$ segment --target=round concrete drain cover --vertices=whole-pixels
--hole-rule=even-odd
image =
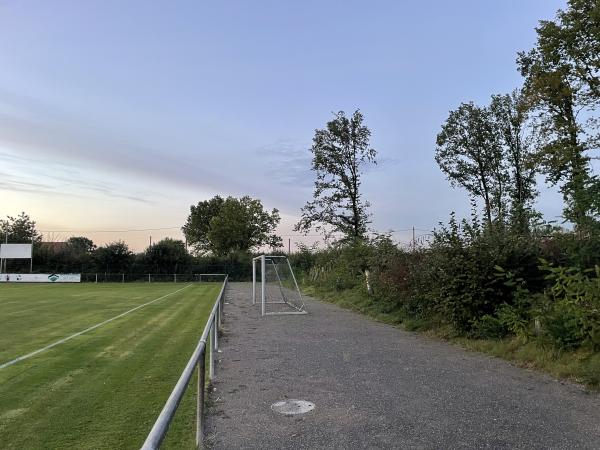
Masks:
[[[278,413],[286,415],[291,415],[302,414],[310,411],[314,409],[315,405],[310,402],[302,400],[295,400],[291,399],[289,400],[276,402],[271,406],[272,410]]]

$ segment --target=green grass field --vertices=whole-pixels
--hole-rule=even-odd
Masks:
[[[0,369],[0,448],[7,449],[135,449],[140,447],[196,345],[220,289],[221,283],[192,284],[176,283],[137,283],[133,284],[0,284],[0,365],[99,323],[144,303],[171,294],[153,303],[32,357]],[[191,384],[163,445],[167,448],[194,448],[195,383]]]

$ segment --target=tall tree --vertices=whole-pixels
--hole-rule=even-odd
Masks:
[[[598,101],[600,100],[600,3],[596,0],[569,0],[567,9],[558,11],[556,21],[542,21],[538,30],[542,44],[550,46],[556,52],[560,52],[563,59],[568,59],[574,71],[574,75],[584,84],[585,95]]]
[[[183,241],[169,238],[165,238],[147,248],[144,255],[144,261],[150,272],[157,273],[177,273],[179,269],[189,263],[190,257]]]
[[[66,242],[67,246],[72,253],[79,254],[92,254],[96,247],[96,246],[92,240],[86,237],[80,236],[74,236],[69,238]]]
[[[237,251],[247,252],[262,246],[281,247],[281,238],[274,233],[280,219],[278,210],[274,209],[270,212],[265,210],[260,200],[245,196],[239,199],[232,197],[224,199],[217,196],[210,200],[198,203],[196,207],[192,206],[186,223],[182,229],[186,238],[196,254],[200,254],[208,252],[222,256]]]
[[[198,202],[198,205],[191,205],[190,209],[190,213],[185,224],[182,229],[188,243],[196,255],[210,251],[211,245],[208,235],[210,228],[210,222],[214,217],[218,215],[225,200],[221,197],[217,195],[207,200]]]
[[[340,232],[349,240],[363,239],[371,219],[368,213],[369,202],[363,200],[360,187],[364,167],[369,164],[376,164],[376,152],[369,144],[371,132],[363,123],[364,117],[357,109],[349,119],[343,111],[338,112],[333,120],[328,122],[325,129],[316,129],[311,150],[313,154],[312,169],[316,174],[313,198],[301,209],[301,219],[295,226],[296,231],[308,232],[312,228],[327,233]]]
[[[486,108],[477,106],[471,102],[461,104],[457,110],[451,111],[448,118],[437,137],[436,161],[453,186],[462,186],[473,198],[479,198],[483,200],[486,220],[490,227],[495,220],[501,222],[504,218],[504,201],[506,185],[509,178],[503,157],[503,149],[490,110]]]
[[[598,149],[598,118],[595,114],[600,100],[598,77],[600,62],[598,51],[600,47],[600,11],[597,1],[583,0],[570,0],[568,11],[559,11],[556,21],[542,21],[537,29],[537,42],[534,49],[519,54],[517,61],[521,74],[525,77],[524,92],[529,108],[537,113],[541,139],[537,149],[538,161],[549,182],[559,185],[565,201],[564,217],[581,229],[588,229],[594,222],[600,201],[594,194],[598,189],[598,180],[591,172],[590,160],[592,152]]]
[[[533,134],[529,125],[527,111],[523,103],[522,94],[518,89],[509,94],[492,96],[490,108],[494,125],[503,147],[503,153],[509,173],[507,192],[511,200],[510,218],[513,226],[522,231],[528,230],[530,218],[534,215],[532,204],[537,194],[535,187],[535,178],[536,172],[531,148],[532,144]]]
[[[0,220],[0,244],[7,241],[10,243],[39,243],[42,241],[42,237],[36,228],[36,222],[31,219],[24,211],[19,216],[15,217],[9,216],[4,220]]]
[[[71,268],[70,270],[81,270],[82,272],[89,266],[92,261],[94,252],[96,250],[96,246],[90,238],[79,236],[72,236],[66,242],[66,246],[59,256],[63,260],[63,264]],[[53,255],[46,255],[47,258]]]
[[[129,249],[126,243],[121,241],[117,241],[103,246],[96,249],[94,253],[94,259],[96,263],[98,271],[103,271],[106,273],[123,273],[128,271],[133,260],[133,254]]]

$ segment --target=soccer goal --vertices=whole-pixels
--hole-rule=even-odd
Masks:
[[[253,291],[252,300],[253,304],[257,304],[257,298],[260,299],[262,315],[300,314],[307,314],[304,301],[288,258],[284,256],[263,255],[253,258],[252,266],[253,280]]]

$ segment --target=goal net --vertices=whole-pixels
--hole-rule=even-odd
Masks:
[[[307,314],[306,308],[290,263],[287,257],[283,256],[262,255],[253,259],[253,304],[260,302],[262,315],[291,314]]]

